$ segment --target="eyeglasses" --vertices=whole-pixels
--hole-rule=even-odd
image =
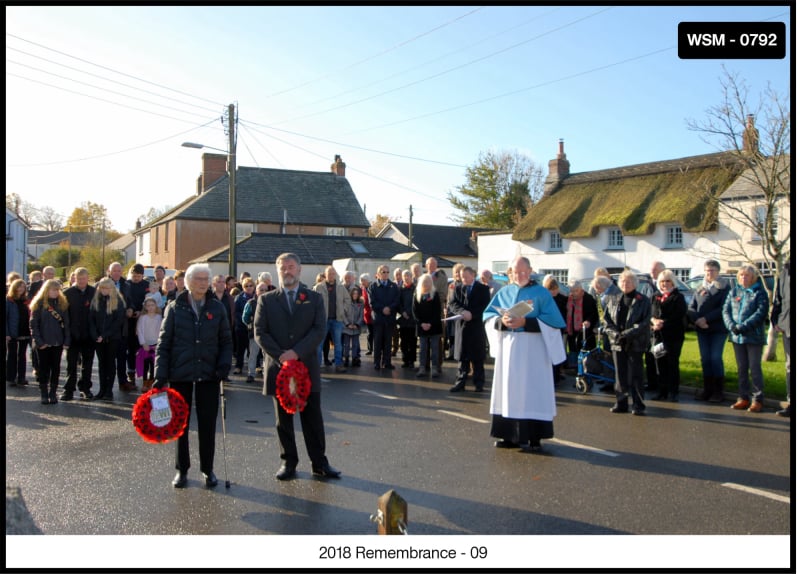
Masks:
[[[379,273],[384,274],[389,274],[389,272],[387,269],[386,271],[382,271]]]

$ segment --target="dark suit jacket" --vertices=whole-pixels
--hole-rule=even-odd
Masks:
[[[275,395],[276,379],[281,366],[277,358],[285,351],[293,349],[308,369],[313,392],[319,392],[321,388],[317,349],[325,337],[327,330],[327,321],[323,299],[318,293],[301,284],[297,291],[291,313],[285,291],[281,288],[259,295],[254,321],[256,341],[263,351],[266,358],[263,395]]]
[[[472,285],[471,293],[467,296],[468,286],[461,283],[454,287],[452,295],[448,303],[448,310],[451,315],[457,315],[469,310],[473,318],[469,322],[462,319],[455,320],[454,331],[455,338],[454,355],[457,360],[483,361],[485,357],[486,346],[485,333],[482,317],[491,299],[490,288],[476,280]]]

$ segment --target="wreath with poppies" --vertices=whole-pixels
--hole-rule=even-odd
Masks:
[[[133,406],[132,421],[136,430],[147,443],[165,443],[179,438],[187,426],[189,414],[189,407],[179,392],[171,388],[158,389],[154,388],[140,396]],[[168,408],[154,408],[153,399],[162,393],[166,393]]]
[[[301,411],[305,408],[311,388],[311,382],[307,367],[299,360],[289,360],[284,362],[276,378],[276,396],[282,408],[289,414],[294,414]]]

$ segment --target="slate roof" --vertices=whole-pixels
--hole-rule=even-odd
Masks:
[[[708,190],[717,196],[726,191],[744,167],[736,153],[722,152],[568,175],[553,192],[536,203],[513,231],[512,240],[521,241],[540,239],[544,229],[557,229],[563,238],[594,237],[602,226],[618,226],[625,235],[643,235],[652,233],[657,223],[679,223],[687,231],[710,231],[717,224],[717,210],[708,195]]]
[[[744,171],[721,196],[722,201],[729,200],[751,198],[757,197],[764,198],[764,190],[763,185],[773,182],[779,183],[782,189],[776,191],[787,193],[790,188],[791,156],[784,155],[777,158],[767,157],[759,166]],[[763,182],[760,186],[758,181]]]
[[[472,232],[490,231],[487,228],[447,226],[415,223],[413,227],[413,243],[421,252],[433,254],[440,254],[457,257],[477,257],[477,245],[471,241]],[[387,231],[389,227],[393,227],[404,236],[408,237],[410,224],[392,221],[378,234],[379,238]]]
[[[293,252],[299,256],[303,264],[328,265],[335,259],[352,258],[390,260],[395,254],[408,252],[408,247],[389,239],[362,237],[347,237],[320,235],[297,235],[262,233],[255,233],[237,242],[236,255],[237,263],[274,263],[278,255],[285,252]],[[196,258],[192,262],[228,262],[228,248],[224,247]],[[364,250],[358,249],[358,245],[363,246]]]
[[[242,223],[283,223],[284,209],[287,209],[287,222],[292,225],[320,225],[334,227],[354,227],[369,228],[370,224],[347,179],[330,172],[318,172],[239,166],[236,173],[236,219]],[[192,197],[142,228],[147,228],[166,220],[181,219],[228,221],[228,176],[224,175],[199,196]]]
[[[97,238],[97,234],[92,232],[74,232],[70,233],[66,231],[57,231],[35,230],[32,229],[28,231],[28,244],[51,245],[59,244],[62,242],[69,242],[74,246],[87,245]]]

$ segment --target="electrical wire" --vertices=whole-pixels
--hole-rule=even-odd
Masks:
[[[120,154],[155,145],[174,138],[209,126],[218,120],[215,118],[209,122],[181,132],[167,136],[157,140],[143,144],[115,151],[88,157],[66,160],[62,160],[51,162],[41,162],[26,164],[12,164],[7,167],[36,167],[62,164],[79,162],[102,158]]]

